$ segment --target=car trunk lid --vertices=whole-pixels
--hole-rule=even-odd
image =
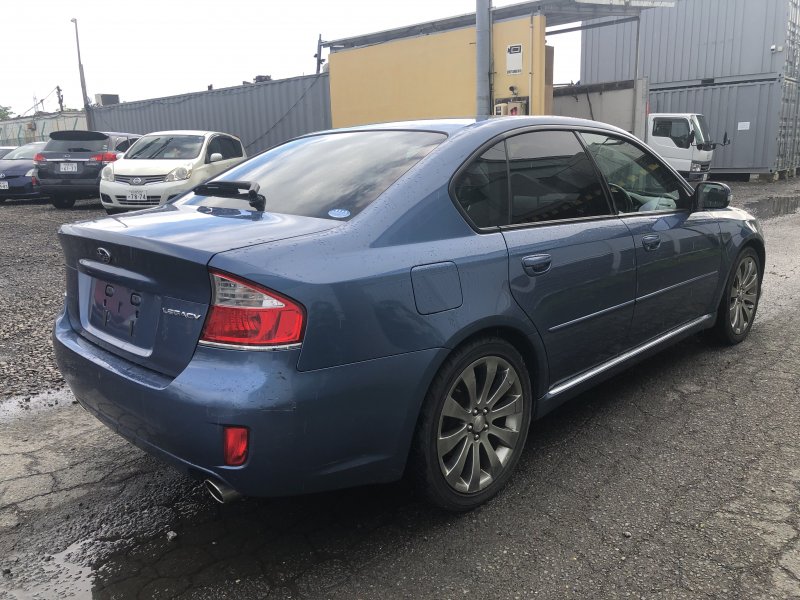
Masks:
[[[200,337],[211,299],[211,285],[207,264],[217,252],[325,231],[340,224],[331,220],[204,207],[166,205],[154,210],[131,215],[62,226],[59,235],[65,257],[67,277],[67,306],[73,326],[81,336],[109,351],[140,365],[170,376],[177,376],[190,361]]]

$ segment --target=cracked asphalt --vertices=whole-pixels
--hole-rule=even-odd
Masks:
[[[80,203],[81,212],[57,211],[42,203],[0,205],[0,373],[0,599],[65,598],[382,598],[564,598],[731,599],[800,598],[800,213],[800,183],[737,184],[735,201],[760,215],[768,246],[762,301],[750,338],[735,348],[722,348],[697,335],[586,393],[532,426],[530,440],[510,485],[499,497],[470,514],[450,516],[427,507],[401,483],[297,498],[247,501],[217,506],[198,485],[132,447],[82,410],[47,367],[53,365],[46,339],[50,320],[38,321],[28,314],[24,329],[7,319],[20,311],[13,289],[43,289],[42,305],[52,312],[60,299],[62,276],[53,235],[58,222],[102,214],[92,203]],[[21,231],[29,231],[17,245],[8,241]],[[27,331],[36,344],[16,339]]]

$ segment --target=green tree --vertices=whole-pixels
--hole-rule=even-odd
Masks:
[[[10,119],[13,115],[13,112],[10,107],[0,105],[0,120]]]

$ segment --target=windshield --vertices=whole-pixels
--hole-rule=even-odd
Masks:
[[[694,115],[693,118],[695,129],[695,143],[698,144],[706,143],[711,141],[708,124],[704,115]]]
[[[2,158],[5,160],[12,160],[33,159],[36,153],[40,151],[44,145],[43,143],[39,144],[31,144],[23,146],[13,150]]]
[[[446,138],[445,134],[419,131],[363,131],[322,135],[298,139],[279,146],[227,172],[220,181],[252,181],[260,184],[259,194],[266,198],[266,211],[321,218],[350,219],[370,204],[398,179]],[[193,196],[176,202],[182,204],[243,209],[250,208],[246,202],[232,198]]]
[[[199,156],[204,140],[204,136],[184,135],[151,135],[140,138],[126,153],[124,159],[192,159]]]

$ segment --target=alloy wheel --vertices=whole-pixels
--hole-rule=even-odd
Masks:
[[[755,312],[758,296],[758,267],[755,260],[750,256],[745,256],[738,266],[730,289],[729,314],[731,328],[736,335],[740,335],[748,329],[752,323]]]

